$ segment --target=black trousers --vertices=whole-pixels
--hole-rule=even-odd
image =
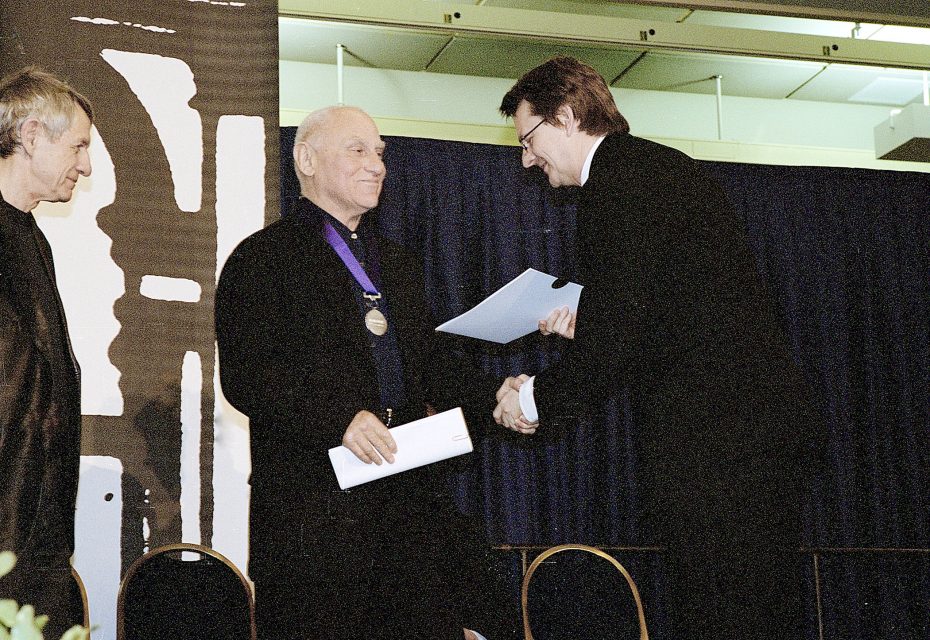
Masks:
[[[446,496],[422,495],[412,500],[391,502],[359,493],[343,495],[336,493],[314,511],[300,515],[300,529],[285,557],[255,557],[260,541],[254,540],[250,573],[255,583],[257,622],[260,640],[327,640],[384,639],[461,640],[464,628],[475,628],[491,640],[517,638],[518,623],[518,594],[508,594],[503,569],[497,565],[485,537],[472,520],[461,515]]]

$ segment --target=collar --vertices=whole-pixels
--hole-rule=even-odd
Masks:
[[[364,236],[364,225],[360,222],[355,231],[351,230],[335,217],[328,213],[322,210],[322,219],[328,222],[345,241],[350,244],[357,241]]]
[[[350,245],[357,245],[359,240],[367,237],[374,223],[370,212],[363,215],[358,226],[354,232],[347,227],[340,221],[305,197],[301,196],[295,202],[292,210],[292,214],[322,232],[323,222],[328,221],[341,237]]]
[[[595,152],[598,148],[606,136],[601,136],[597,138],[589,152],[583,165],[580,177],[580,183],[583,187],[588,180],[591,166]]]
[[[31,213],[25,212],[10,204],[3,199],[2,194],[0,194],[0,220],[8,221],[23,227],[31,227],[35,221],[34,217]]]

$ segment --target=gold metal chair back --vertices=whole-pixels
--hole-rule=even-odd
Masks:
[[[640,640],[648,640],[648,632],[642,603],[638,589],[629,572],[612,556],[598,548],[580,544],[564,544],[549,548],[536,557],[529,566],[523,578],[521,592],[521,600],[525,640],[534,640],[529,622],[528,601],[529,588],[531,580],[537,568],[548,558],[558,553],[570,550],[583,551],[605,559],[613,565],[622,575],[630,588],[636,606],[640,633]]]
[[[88,596],[85,585],[78,571],[72,566],[71,569],[72,576],[80,591],[83,610],[83,620],[82,625],[86,628],[90,628],[90,617]]]
[[[250,583],[241,571],[225,556],[213,549],[205,546],[191,543],[174,543],[155,548],[137,559],[130,565],[120,584],[117,600],[117,640],[123,640],[126,635],[124,612],[126,589],[139,570],[151,559],[162,554],[178,552],[189,552],[211,557],[224,565],[235,574],[248,597],[250,630],[250,640],[256,640],[257,636],[255,617],[254,595]]]

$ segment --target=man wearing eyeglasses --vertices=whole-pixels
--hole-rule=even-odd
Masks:
[[[581,410],[595,408],[628,386],[639,434],[640,467],[637,471],[649,533],[667,549],[664,560],[669,572],[671,638],[692,640],[717,638],[783,640],[801,637],[800,508],[806,498],[805,485],[815,468],[820,430],[803,380],[795,366],[755,268],[742,223],[719,186],[692,160],[676,150],[632,136],[604,80],[593,68],[569,57],[554,58],[524,75],[503,98],[500,112],[512,118],[521,144],[524,168],[540,167],[553,187],[580,187],[576,226],[577,281],[584,286],[576,317],[564,309],[554,311],[539,328],[573,339],[561,361],[530,377],[511,378],[512,388],[502,393],[494,417],[508,428],[526,433],[556,428]]]

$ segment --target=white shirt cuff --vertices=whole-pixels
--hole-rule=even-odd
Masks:
[[[521,410],[525,418],[530,422],[538,422],[538,413],[534,397],[534,385],[535,375],[523,383],[519,390],[519,401]]]

